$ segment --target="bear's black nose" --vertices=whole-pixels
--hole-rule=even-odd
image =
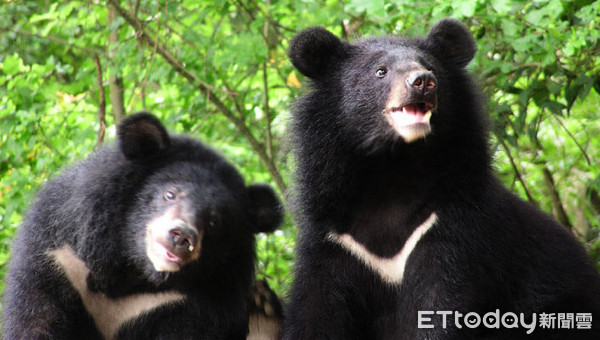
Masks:
[[[418,70],[419,71],[414,71],[408,74],[406,81],[407,86],[410,92],[416,92],[419,94],[434,94],[437,89],[437,81],[435,77],[432,72],[428,71]]]
[[[198,237],[198,233],[193,229],[189,227],[184,225],[180,225],[175,227],[169,231],[170,242],[171,241],[176,249],[186,250],[190,252],[195,248]]]

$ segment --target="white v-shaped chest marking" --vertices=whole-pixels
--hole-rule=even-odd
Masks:
[[[140,293],[113,299],[108,297],[104,294],[89,291],[86,280],[89,270],[84,262],[78,258],[72,249],[68,245],[51,251],[47,254],[54,260],[57,266],[57,270],[62,270],[75,290],[79,293],[85,307],[94,320],[98,329],[107,340],[111,340],[116,337],[121,327],[127,322],[136,319],[142,315],[157,309],[162,306],[170,305],[184,301],[186,296],[176,291],[169,291],[153,293]]]
[[[434,211],[427,220],[417,227],[406,241],[402,249],[393,258],[384,258],[376,255],[371,252],[362,244],[357,241],[349,234],[341,234],[330,232],[328,236],[330,240],[338,244],[345,249],[351,254],[357,258],[373,271],[379,275],[382,280],[390,284],[401,284],[403,279],[407,260],[421,238],[437,222],[437,216]]]

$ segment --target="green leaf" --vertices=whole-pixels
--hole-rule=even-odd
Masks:
[[[502,19],[501,24],[502,31],[508,38],[517,36],[520,26],[511,19]]]
[[[504,15],[510,12],[512,8],[512,0],[495,0],[490,2],[492,7],[496,13],[500,15]]]
[[[532,44],[532,37],[528,35],[527,35],[520,38],[516,39],[511,42],[511,46],[518,52],[525,52],[529,50],[531,48]]]
[[[5,74],[11,76],[15,75],[19,72],[24,68],[22,61],[17,54],[13,54],[13,55],[6,56],[6,57],[3,62],[0,66]]]
[[[546,1],[544,6],[538,9],[532,10],[525,15],[525,19],[530,23],[535,26],[539,26],[544,27],[553,25],[552,20],[555,18],[560,17],[563,11],[563,6],[560,0],[551,0],[547,2]]]
[[[33,14],[28,20],[30,24],[34,24],[40,22],[40,21],[51,20],[55,20],[58,16],[58,12],[57,14],[56,9],[59,4],[60,3],[56,2],[52,4],[51,3],[50,7],[45,13],[41,14]]]
[[[457,0],[452,2],[452,6],[456,14],[462,17],[472,17],[474,14],[477,7],[478,2],[474,0]]]
[[[385,9],[383,0],[376,1],[368,0],[352,0],[346,5],[348,9],[357,13],[367,13],[374,16],[381,17],[385,16]]]

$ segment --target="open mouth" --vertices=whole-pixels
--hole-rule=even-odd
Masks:
[[[152,242],[148,251],[148,255],[157,271],[178,271],[184,264],[184,260],[180,257],[175,254],[171,251],[162,242],[158,241]]]
[[[157,247],[161,247],[163,248],[162,251],[164,251],[164,256],[166,260],[178,264],[183,263],[183,259],[177,255],[170,251],[164,245],[157,243]]]
[[[404,140],[407,144],[424,137],[431,132],[430,119],[435,106],[429,103],[422,102],[420,103],[412,103],[397,107],[387,108],[385,109],[386,117],[389,123]]]
[[[150,226],[146,232],[146,237],[145,241],[146,249],[146,255],[157,272],[174,272],[178,271],[183,267],[199,258],[201,250],[200,246],[203,233],[199,233],[194,239],[186,236],[184,232],[176,229],[170,230],[153,230]]]

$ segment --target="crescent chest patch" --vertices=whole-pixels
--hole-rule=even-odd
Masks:
[[[397,254],[390,258],[381,257],[372,253],[362,244],[354,239],[352,235],[348,234],[340,234],[333,232],[329,232],[328,239],[338,244],[356,258],[367,266],[385,282],[396,285],[402,283],[407,260],[423,235],[425,235],[437,221],[437,216],[434,211],[427,219],[427,220],[417,227],[406,241],[403,247]]]

